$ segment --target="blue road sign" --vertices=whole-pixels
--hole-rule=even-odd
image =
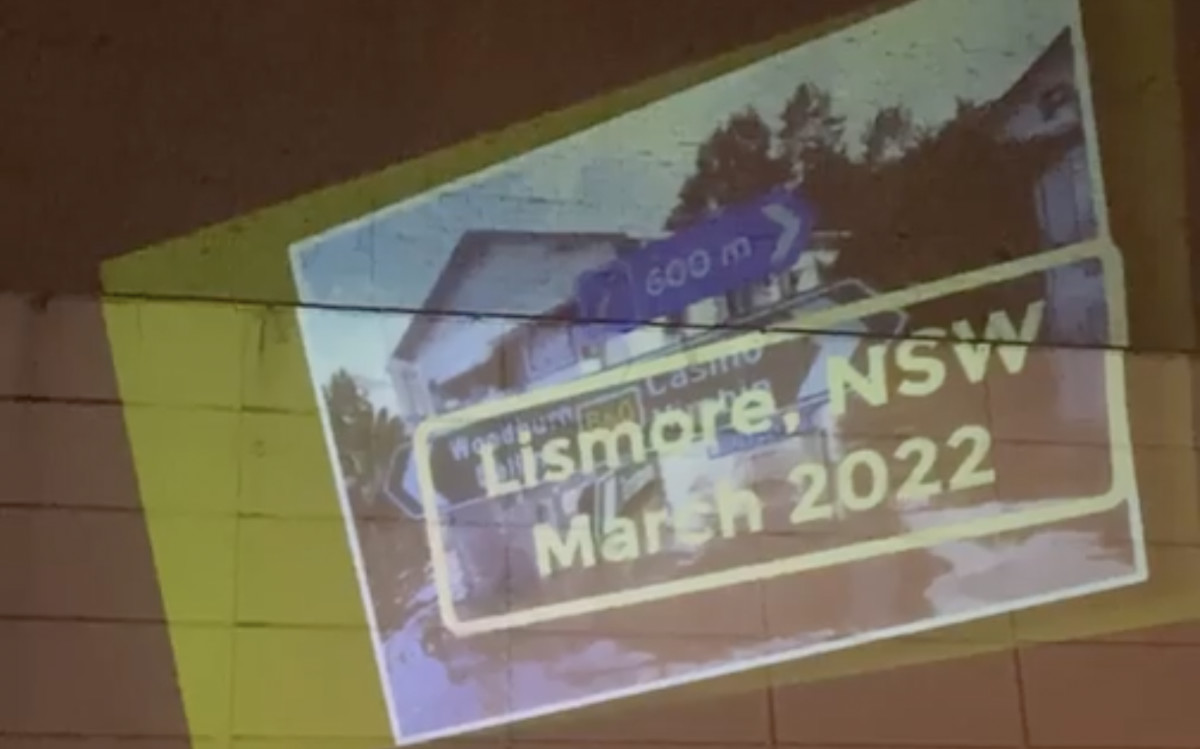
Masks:
[[[813,213],[809,204],[782,187],[693,225],[581,276],[576,285],[577,309],[580,318],[603,322],[594,326],[596,335],[632,329],[643,322],[677,313],[699,300],[715,297],[791,268],[812,239]]]

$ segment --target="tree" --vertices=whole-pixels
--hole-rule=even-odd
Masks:
[[[881,108],[870,118],[862,140],[862,155],[853,159],[844,146],[845,119],[835,111],[829,94],[811,83],[800,83],[784,103],[779,130],[774,135],[755,109],[745,109],[720,125],[698,149],[695,172],[685,180],[665,228],[673,231],[733,204],[754,198],[781,184],[794,185],[814,206],[819,228],[847,232],[837,266],[841,275],[860,278],[884,292],[990,265],[1039,250],[1041,246],[1033,190],[1040,174],[1063,145],[1044,138],[1034,142],[1009,142],[1002,138],[994,106],[959,98],[954,118],[938,127],[921,126],[903,103]],[[1030,294],[1042,293],[1037,277],[1029,278]]]
[[[902,154],[870,163],[872,179],[860,187],[858,205],[870,207],[860,211],[844,227],[852,232],[841,259],[842,271],[864,278],[882,290],[900,288],[995,264],[1040,250],[1041,246],[1034,200],[1034,186],[1052,154],[1062,147],[1051,140],[1009,142],[998,136],[996,123],[989,121],[988,108],[959,99],[956,116],[939,128],[921,133]],[[875,143],[883,143],[906,128],[903,115],[881,112]],[[1021,281],[1033,295],[1041,292],[1039,276]],[[930,314],[958,314],[944,309],[939,312],[931,305]],[[1012,294],[1010,283],[996,293]]]
[[[375,409],[364,390],[346,370],[338,370],[322,389],[347,494],[353,510],[362,556],[368,572],[378,621],[384,632],[403,626],[409,615],[409,601],[427,583],[429,554],[422,525],[400,517],[382,501],[383,485],[391,460],[405,440],[401,422],[384,408]]]
[[[666,222],[666,229],[678,230],[724,208],[753,198],[788,180],[790,169],[787,161],[775,154],[772,133],[756,110],[749,108],[732,116],[712,133],[698,150],[695,171],[682,185],[677,205]]]
[[[957,123],[958,127],[967,126],[977,126],[981,124],[983,116],[986,112],[986,108],[973,100],[960,96],[956,96],[956,108],[955,115],[951,123]]]
[[[357,509],[365,510],[373,507],[381,494],[386,471],[394,453],[402,443],[403,429],[398,418],[389,414],[386,408],[376,410],[367,397],[365,391],[345,369],[334,374],[323,390],[346,489]]]
[[[863,160],[870,168],[875,168],[886,162],[900,158],[920,140],[920,133],[912,121],[911,113],[903,104],[880,108],[875,114],[862,138],[864,153]]]
[[[812,83],[801,83],[795,90],[785,106],[778,138],[783,158],[791,169],[791,175],[795,181],[803,181],[814,166],[844,152],[843,138],[845,118],[834,113],[830,94]]]

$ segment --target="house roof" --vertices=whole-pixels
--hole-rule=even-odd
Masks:
[[[1028,89],[1037,85],[1037,75],[1063,57],[1073,62],[1073,44],[1071,27],[1063,29],[1002,95],[988,104],[986,116],[996,122],[1012,109],[1013,103],[1026,100],[1028,96]]]
[[[546,233],[480,230],[465,232],[423,304],[423,309],[432,312],[525,315],[539,315],[560,307],[574,295],[575,280],[583,272],[601,265],[621,253],[639,245],[639,241],[619,233]],[[416,315],[393,352],[395,358],[412,360],[425,344],[439,317],[434,315]]]

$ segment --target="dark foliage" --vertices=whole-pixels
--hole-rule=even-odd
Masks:
[[[387,631],[403,626],[413,596],[426,584],[429,552],[423,527],[398,513],[385,499],[382,489],[385,472],[393,454],[403,444],[404,432],[400,421],[384,409],[376,409],[362,388],[347,371],[336,372],[322,391],[329,416],[348,499],[352,507],[362,557],[367,568],[380,628]]]
[[[1055,143],[1008,143],[998,138],[987,108],[961,100],[955,119],[933,130],[919,127],[904,107],[886,107],[876,114],[863,137],[861,155],[850,157],[844,143],[844,120],[833,112],[828,94],[810,83],[800,84],[785,106],[781,128],[774,134],[754,109],[741,112],[719,127],[699,149],[695,172],[684,184],[666,228],[677,229],[725,206],[756,196],[780,184],[794,184],[816,207],[820,228],[849,232],[835,273],[860,278],[882,290],[894,290],[1002,262],[1040,250],[1032,188]],[[1040,279],[1032,279],[1030,293],[1040,292]]]

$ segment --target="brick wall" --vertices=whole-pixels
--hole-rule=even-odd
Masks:
[[[386,3],[259,2],[81,4],[70,0],[0,0],[0,248],[0,562],[0,749],[155,749],[187,746],[185,724],[96,292],[96,268],[101,259],[462,139],[476,133],[854,6],[854,2],[779,2],[736,13],[734,3],[693,0],[685,17],[632,0],[570,5],[549,0]],[[1174,748],[1200,746],[1200,720],[1194,689],[1200,668],[1200,623],[1186,623],[1099,639],[1047,645],[812,684],[743,690],[732,696],[700,698],[507,732],[503,739],[449,743],[543,747],[701,745],[705,746],[918,747]],[[1162,420],[1191,393],[1191,360],[1184,356],[1144,355],[1131,365],[1131,386]],[[1158,496],[1191,489],[1195,444],[1189,435],[1164,429],[1164,438],[1142,446],[1140,462]],[[237,748],[381,746],[385,739],[279,735],[235,736]],[[1134,259],[1133,277],[1145,293],[1173,274],[1160,257]],[[1171,347],[1170,333],[1160,331],[1156,346]],[[1200,551],[1174,540],[1190,556]],[[230,673],[217,663],[214,679]]]

